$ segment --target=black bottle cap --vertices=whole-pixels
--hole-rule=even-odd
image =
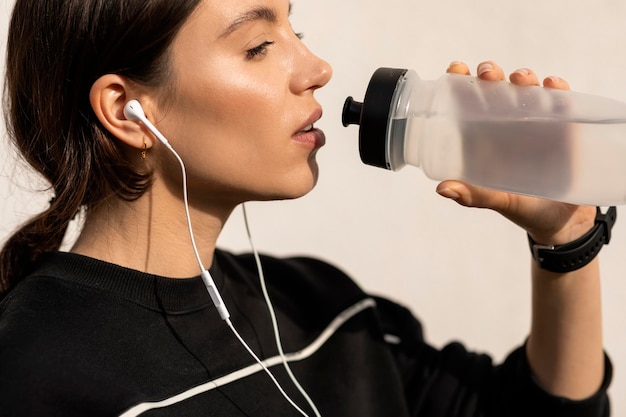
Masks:
[[[355,124],[360,125],[359,134],[359,151],[361,159],[365,164],[390,169],[389,164],[386,159],[386,143],[389,115],[394,94],[398,83],[406,73],[408,69],[379,68],[374,73],[369,83],[363,103],[355,102],[351,96],[345,100],[342,116],[342,122],[344,126]]]

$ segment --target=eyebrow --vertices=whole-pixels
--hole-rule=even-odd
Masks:
[[[226,37],[235,31],[240,27],[245,24],[253,21],[262,20],[272,23],[274,23],[277,21],[277,17],[276,12],[272,9],[267,7],[261,6],[263,7],[254,8],[244,13],[235,19],[219,37]],[[289,14],[291,14],[292,7],[292,3],[290,1],[289,6]]]

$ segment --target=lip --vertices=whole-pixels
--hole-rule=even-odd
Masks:
[[[318,107],[307,119],[296,132],[292,137],[294,141],[310,146],[313,148],[321,148],[325,143],[325,133],[320,129],[314,127],[314,123],[318,121],[322,116],[322,109]]]
[[[324,146],[325,142],[325,135],[322,129],[314,128],[306,132],[300,132],[293,135],[292,139],[296,142],[302,144],[307,145],[315,149]]]

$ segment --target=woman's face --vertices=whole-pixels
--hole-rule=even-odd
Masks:
[[[308,192],[315,184],[318,172],[314,154],[325,142],[324,133],[311,127],[322,115],[322,109],[312,94],[330,80],[332,70],[328,64],[311,53],[294,32],[289,21],[290,4],[288,0],[203,0],[175,38],[171,51],[171,84],[163,89],[172,92],[165,101],[167,105],[157,109],[153,120],[185,162],[192,194],[197,190],[196,198],[233,203],[254,199],[277,199],[298,197]],[[156,173],[172,186],[180,189],[179,165],[161,147],[160,151],[167,161],[156,167]]]

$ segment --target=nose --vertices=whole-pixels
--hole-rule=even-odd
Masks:
[[[326,61],[322,59],[316,55],[312,54],[317,62],[317,71],[315,76],[312,80],[312,88],[316,89],[325,86],[330,80],[332,76],[333,71],[331,65]]]
[[[313,53],[303,44],[301,44],[301,53],[298,55],[301,57],[298,61],[299,70],[296,71],[293,78],[294,88],[299,91],[316,90],[326,85],[332,77],[332,68],[330,64]]]

